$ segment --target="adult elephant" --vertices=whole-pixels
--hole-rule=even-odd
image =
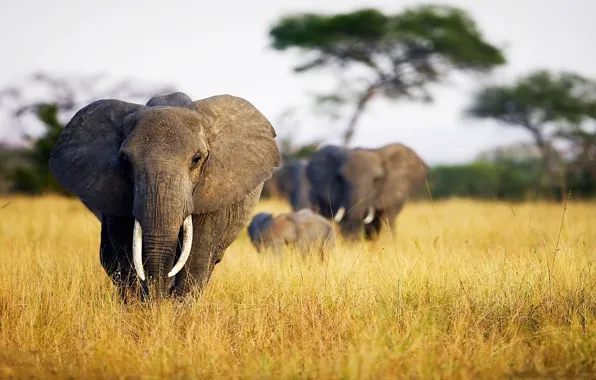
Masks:
[[[305,173],[305,171],[308,160],[304,159],[296,159],[284,158],[280,166],[275,169],[271,178],[265,182],[264,189],[267,188],[267,195],[281,198],[289,202],[293,211],[297,211],[302,209],[311,207],[309,201],[310,185]]]
[[[286,165],[287,175],[291,183],[289,196],[289,200],[293,211],[296,211],[311,207],[309,199],[310,190],[311,186],[306,175],[306,167],[309,161],[305,159],[290,160]]]
[[[249,101],[228,95],[215,96],[193,102],[187,95],[180,92],[153,98],[145,106],[117,100],[98,100],[79,110],[65,127],[51,155],[49,166],[56,179],[66,188],[77,195],[81,200],[101,221],[100,261],[107,274],[118,287],[125,298],[128,291],[138,290],[135,271],[141,281],[142,295],[160,298],[173,293],[177,295],[185,294],[194,288],[202,289],[210,277],[214,266],[221,260],[226,249],[249,220],[260,195],[263,183],[280,163],[281,158],[274,140],[276,133],[267,119]]]
[[[311,158],[305,169],[305,174],[307,179],[310,184],[309,200],[315,210],[327,219],[333,219],[335,215],[345,202],[344,197],[348,195],[347,188],[348,185],[340,170],[346,160],[347,150],[338,146],[331,145],[327,145],[318,150]]]
[[[367,241],[374,239],[379,235],[384,221],[391,231],[395,232],[395,220],[409,197],[424,180],[429,168],[413,150],[403,144],[395,143],[376,149],[349,149],[331,145],[323,147],[312,157],[307,169],[307,175],[312,186],[311,197],[322,215],[340,222],[342,235],[350,239],[359,239],[363,226]]]

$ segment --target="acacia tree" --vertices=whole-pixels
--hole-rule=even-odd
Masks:
[[[564,139],[577,146],[579,138],[584,153],[590,150],[594,135],[587,130],[596,117],[596,82],[574,73],[564,72],[554,73],[544,70],[539,70],[519,78],[515,83],[508,85],[490,85],[480,89],[474,94],[472,104],[466,111],[467,115],[477,118],[485,118],[497,120],[504,126],[523,128],[530,133],[541,155],[544,172],[550,185],[558,184],[565,188],[564,175],[565,166],[561,153],[555,149],[554,142],[558,139]]]
[[[305,56],[305,60],[293,69],[297,74],[323,68],[329,69],[343,78],[343,83],[338,91],[317,97],[318,102],[339,106],[350,105],[353,109],[343,136],[343,143],[347,146],[352,138],[360,117],[374,97],[381,96],[393,100],[403,98],[425,101],[433,100],[427,85],[443,81],[452,70],[485,72],[506,62],[502,52],[483,38],[475,23],[465,11],[451,6],[435,5],[425,5],[407,9],[398,14],[386,14],[374,9],[363,9],[348,13],[329,15],[305,13],[283,17],[269,31],[273,49],[280,51],[295,48]]]

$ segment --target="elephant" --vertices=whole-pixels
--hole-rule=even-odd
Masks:
[[[325,253],[336,246],[336,237],[333,225],[326,219],[315,213],[310,209],[306,208],[295,212],[285,213],[274,216],[270,213],[261,212],[253,217],[248,227],[248,232],[251,242],[259,253],[270,248],[276,255],[281,255],[285,246],[292,246],[305,256],[311,252],[318,252],[320,259],[324,261]]]
[[[327,145],[320,148],[310,159],[305,169],[305,174],[310,185],[309,197],[309,201],[315,211],[327,219],[333,219],[336,213],[345,202],[343,197],[347,195],[347,184],[344,177],[339,173],[339,169],[346,160],[346,149],[333,145]]]
[[[309,196],[310,192],[310,183],[306,175],[306,165],[308,164],[308,160],[304,159],[300,159],[287,162],[285,166],[287,172],[290,179],[290,186],[289,201],[293,211],[297,211],[306,208],[311,208],[310,200]]]
[[[97,216],[101,223],[100,263],[125,300],[128,294],[146,300],[186,295],[194,289],[201,291],[210,279],[214,266],[222,260],[225,251],[248,222],[259,199],[263,184],[281,162],[281,155],[274,140],[276,132],[265,116],[245,99],[226,94],[194,101],[184,93],[177,92],[150,99],[145,105],[110,99],[97,100],[79,110],[65,126],[51,154],[49,165],[52,174],[61,185],[74,194]]]
[[[360,239],[363,226],[366,240],[375,240],[380,234],[383,222],[387,224],[391,232],[395,234],[395,221],[408,199],[424,180],[429,168],[411,148],[399,143],[392,143],[376,149],[355,148],[351,149],[332,145],[328,145],[317,151],[310,161],[306,169],[307,176],[311,184],[311,198],[319,213],[327,219],[333,219],[339,223],[342,235],[351,240]]]
[[[271,178],[264,184],[264,189],[267,189],[267,195],[274,196],[287,200],[290,204],[293,212],[305,208],[312,208],[309,201],[310,185],[305,171],[308,160],[304,159],[294,159],[284,158],[280,166],[275,169]]]

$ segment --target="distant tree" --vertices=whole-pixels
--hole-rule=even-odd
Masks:
[[[54,104],[57,108],[57,119],[65,123],[76,111],[89,103],[102,98],[116,98],[128,101],[137,101],[144,102],[153,96],[175,91],[172,86],[159,84],[151,85],[130,79],[116,80],[111,80],[104,75],[59,76],[42,72],[37,72],[30,75],[21,83],[0,89],[0,108],[8,117],[10,127],[27,140],[31,140],[28,132],[33,124],[39,122],[39,109]],[[43,121],[40,129],[43,133]]]
[[[544,186],[541,182],[542,169],[540,153],[534,144],[518,143],[494,147],[486,150],[477,155],[475,162],[489,164],[491,165],[491,169],[498,173],[499,179],[499,186],[495,189],[498,197],[502,199],[515,200],[543,197],[549,195],[552,189]]]
[[[12,176],[17,168],[29,165],[27,154],[28,156],[28,151],[26,148],[0,143],[0,194],[4,194],[8,193],[12,190],[13,186]]]
[[[279,149],[283,159],[307,159],[311,157],[317,150],[321,143],[320,141],[314,141],[309,143],[303,144],[298,144],[293,141],[290,137],[280,138],[278,145],[279,145]]]
[[[58,106],[54,104],[46,104],[37,106],[36,111],[39,120],[45,125],[45,132],[40,138],[36,139],[28,138],[32,143],[31,148],[27,151],[28,165],[17,167],[12,176],[14,182],[13,191],[31,194],[39,194],[47,192],[69,194],[53,177],[49,171],[48,166],[50,155],[64,127],[64,126],[58,119]]]
[[[483,161],[496,162],[503,161],[520,162],[540,159],[540,152],[533,143],[515,143],[505,145],[497,146],[487,149],[477,154],[476,159],[478,161]]]
[[[540,186],[540,176],[541,172],[540,161],[534,160],[525,160],[521,161],[500,159],[496,161],[478,161],[466,164],[456,165],[438,165],[431,168],[429,176],[429,184],[431,193],[434,199],[454,197],[466,197],[484,199],[497,199],[513,201],[542,198],[548,190]]]
[[[465,112],[474,118],[487,118],[499,121],[502,125],[523,128],[531,134],[542,158],[544,171],[550,184],[558,184],[565,188],[564,173],[565,167],[563,157],[554,147],[555,140],[559,138],[571,139],[571,136],[580,137],[582,129],[596,114],[596,82],[577,74],[566,72],[554,73],[544,70],[540,70],[519,78],[516,82],[510,85],[492,85],[482,88],[474,94],[472,105]]]
[[[103,98],[116,98],[132,101],[144,102],[153,96],[175,91],[170,86],[148,86],[128,80],[107,84],[102,76],[60,78],[41,73],[33,74],[23,85],[6,88],[0,92],[0,107],[7,112],[15,129],[19,129],[19,124],[30,115],[41,124],[41,132],[36,136],[26,133],[21,134],[28,147],[18,152],[23,156],[19,164],[6,171],[6,175],[12,182],[12,191],[33,194],[48,192],[69,194],[64,188],[57,183],[49,171],[48,162],[52,151],[61,133],[68,118],[75,112],[90,102]],[[28,124],[33,121],[27,119]]]
[[[575,194],[586,197],[596,195],[596,125],[592,122],[592,130],[589,130],[587,126],[583,128],[574,128],[561,131],[558,133],[558,137],[563,138],[570,143],[570,154],[571,158],[566,171],[566,178],[568,185],[568,189]]]
[[[455,7],[438,5],[425,5],[407,9],[400,13],[388,15],[374,9],[363,9],[348,13],[329,15],[305,13],[283,17],[269,31],[273,48],[280,51],[296,48],[306,56],[305,61],[293,69],[297,74],[322,68],[331,69],[342,76],[344,85],[337,92],[316,97],[318,102],[340,107],[346,105],[354,107],[343,136],[344,145],[349,145],[360,117],[372,99],[379,95],[392,100],[404,98],[422,101],[432,101],[428,86],[442,81],[454,70],[482,73],[506,62],[501,50],[486,41],[469,15],[464,11]]]

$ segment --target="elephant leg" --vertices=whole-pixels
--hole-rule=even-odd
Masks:
[[[392,239],[395,239],[397,235],[396,232],[396,221],[397,217],[403,208],[404,204],[400,203],[394,207],[388,208],[385,213],[384,221],[388,228],[391,235]]]
[[[134,223],[134,217],[129,217],[111,216],[109,217],[104,217],[104,222],[106,226],[107,235],[109,238],[111,248],[112,256],[116,258],[118,262],[118,269],[119,275],[116,279],[115,283],[119,290],[121,296],[125,301],[131,294],[136,294],[137,280],[137,275],[134,269],[132,254],[132,238]],[[102,238],[104,230],[102,226]]]
[[[186,264],[176,277],[173,292],[177,296],[185,295],[196,289],[200,294],[211,277],[214,267],[221,261],[226,250],[233,242],[241,230],[246,226],[259,199],[262,187],[262,184],[248,194],[244,199],[221,210],[193,216],[193,240],[191,254]]]
[[[193,237],[191,253],[189,259],[184,267],[176,276],[172,292],[177,296],[182,296],[187,294],[194,289],[198,289],[201,293],[210,278],[215,264],[218,260],[216,258],[217,255],[223,256],[223,252],[218,252],[218,244],[221,234],[217,229],[218,226],[216,212],[207,214],[193,215]],[[219,257],[220,262],[222,257]]]
[[[300,254],[303,258],[312,253],[314,250],[313,243],[312,245],[307,236],[301,235],[292,243],[295,247],[295,248]]]
[[[104,219],[101,224],[100,258],[100,262],[103,268],[108,276],[117,287],[119,284],[120,274],[118,256],[117,258],[116,252],[113,248],[108,231],[107,223]]]
[[[382,225],[382,221],[383,215],[381,214],[377,214],[374,218],[372,222],[364,225],[365,232],[365,236],[366,240],[375,240],[379,237]]]

